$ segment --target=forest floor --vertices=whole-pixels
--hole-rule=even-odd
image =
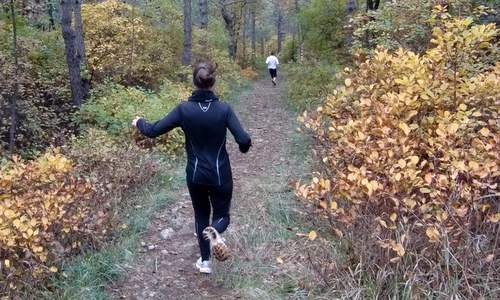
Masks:
[[[224,235],[232,252],[230,260],[222,263],[214,262],[214,272],[210,275],[199,274],[193,265],[200,254],[194,231],[194,220],[188,190],[179,184],[176,194],[177,201],[173,201],[165,210],[158,212],[153,219],[149,230],[142,239],[143,250],[126,269],[126,275],[106,289],[113,299],[267,299],[279,297],[300,298],[307,295],[307,287],[298,286],[306,280],[311,280],[303,269],[307,269],[305,255],[299,251],[304,245],[305,238],[297,232],[307,232],[300,203],[295,199],[289,181],[300,177],[308,167],[307,140],[295,131],[295,116],[288,111],[284,95],[287,86],[280,84],[275,88],[268,78],[256,81],[253,88],[240,95],[238,102],[234,104],[244,126],[252,136],[253,146],[248,154],[240,154],[232,138],[228,138],[228,145],[234,176],[234,189],[231,216],[231,225]],[[161,231],[173,229],[167,236],[161,237]]]

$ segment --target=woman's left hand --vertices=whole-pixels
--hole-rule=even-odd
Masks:
[[[141,118],[141,117],[136,116],[132,122],[132,125],[135,127],[137,127],[137,124],[138,120],[142,119]]]

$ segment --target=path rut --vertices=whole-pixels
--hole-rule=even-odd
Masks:
[[[200,253],[194,233],[194,222],[192,208],[187,188],[183,187],[178,191],[178,200],[173,202],[167,209],[158,213],[143,240],[145,244],[144,252],[134,260],[133,265],[126,266],[127,275],[108,289],[113,299],[234,299],[241,298],[236,290],[227,289],[217,276],[199,274],[194,267],[194,263]],[[231,224],[225,235],[231,242],[231,237],[235,232],[244,228],[246,224],[240,224],[238,216],[254,212],[257,218],[262,206],[263,200],[254,192],[277,164],[286,164],[290,137],[293,130],[293,119],[287,111],[282,95],[283,89],[280,85],[274,87],[269,79],[261,79],[255,83],[252,89],[245,92],[239,97],[239,104],[234,107],[252,138],[253,146],[248,154],[240,154],[232,137],[228,137],[228,151],[230,155],[234,179],[234,190],[231,217]],[[173,227],[175,233],[168,239],[161,239],[160,230]],[[238,247],[234,247],[231,259],[240,259]],[[154,245],[154,249],[147,248]],[[214,270],[217,272],[217,263]]]

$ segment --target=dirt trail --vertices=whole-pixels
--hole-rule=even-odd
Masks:
[[[113,299],[233,299],[240,298],[238,291],[224,288],[223,284],[214,274],[210,276],[199,274],[193,266],[199,254],[197,240],[193,233],[194,229],[193,213],[187,189],[183,187],[179,192],[178,200],[165,210],[157,215],[153,221],[149,231],[144,238],[145,252],[135,259],[135,264],[127,267],[128,275],[108,289]],[[240,96],[240,103],[235,107],[245,128],[249,131],[254,145],[248,154],[240,154],[231,136],[228,145],[233,170],[235,187],[232,208],[232,222],[226,234],[229,241],[234,240],[234,233],[241,235],[245,224],[240,224],[239,216],[254,212],[257,219],[265,201],[254,191],[268,179],[273,168],[280,164],[286,164],[290,136],[293,131],[292,118],[286,109],[282,95],[282,86],[273,87],[270,80],[263,79],[255,83],[254,87]],[[166,228],[174,228],[174,233],[169,239],[161,239],[160,231]],[[233,247],[233,259],[243,259],[238,256],[239,248]]]

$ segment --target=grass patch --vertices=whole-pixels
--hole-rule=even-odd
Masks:
[[[53,279],[50,290],[40,291],[37,298],[52,299],[110,299],[106,291],[106,286],[127,272],[125,266],[133,261],[137,255],[140,248],[140,240],[144,233],[149,227],[153,214],[159,211],[175,200],[177,192],[184,182],[183,164],[178,163],[172,169],[161,173],[166,174],[172,174],[172,176],[159,175],[154,178],[145,186],[131,195],[128,199],[120,200],[129,206],[118,209],[121,213],[125,227],[115,239],[99,251],[86,253],[62,265],[62,272]]]
[[[335,89],[338,83],[338,80],[336,76],[341,69],[339,64],[324,63],[324,64],[313,65],[291,64],[286,65],[285,69],[287,74],[286,90],[287,92],[287,101],[288,107],[292,112],[299,113],[303,112],[305,110],[314,110],[321,103],[322,103],[326,96]]]
[[[289,179],[300,177],[308,167],[310,162],[308,150],[308,138],[297,131],[292,137],[289,147],[287,156],[291,162],[290,165],[281,164],[272,169],[266,177],[256,179],[251,185],[255,187],[255,199],[262,199],[257,203],[241,203],[240,211],[253,211],[252,215],[242,212],[238,216],[238,223],[242,224],[239,230],[228,235],[228,240],[238,253],[238,258],[223,264],[216,265],[217,269],[215,273],[216,280],[227,288],[237,291],[238,295],[244,299],[280,299],[285,298],[306,299],[309,292],[304,290],[298,282],[304,278],[303,274],[289,273],[285,271],[286,267],[277,263],[277,256],[286,255],[291,251],[296,252],[297,232],[308,232],[310,225],[299,210],[303,205],[296,200],[293,190],[288,184]],[[285,264],[293,262],[293,258],[287,257]]]

